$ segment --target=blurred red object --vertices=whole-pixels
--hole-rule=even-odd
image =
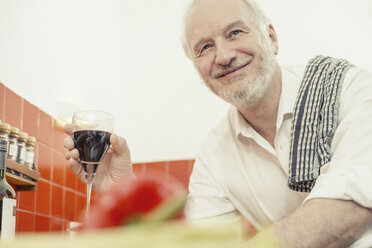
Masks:
[[[88,230],[119,226],[130,224],[135,222],[154,221],[162,221],[178,217],[183,216],[183,208],[186,201],[186,191],[182,184],[175,179],[169,177],[165,178],[164,175],[154,173],[150,175],[144,175],[130,180],[126,179],[121,183],[116,184],[113,188],[103,195],[99,197],[96,204],[92,206],[89,215],[84,221],[81,230]]]

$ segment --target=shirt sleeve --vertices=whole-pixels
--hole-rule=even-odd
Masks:
[[[222,180],[218,175],[218,171],[215,164],[208,164],[202,159],[202,155],[200,155],[196,158],[189,185],[189,193],[185,210],[187,221],[194,223],[198,223],[222,221],[233,221],[240,217],[235,208],[226,195],[223,186]]]
[[[332,157],[330,162],[321,169],[321,175],[319,176],[313,189],[304,202],[316,198],[326,198],[348,200],[352,200],[365,207],[372,208],[372,74],[365,70],[357,68],[354,68],[349,70],[345,77],[342,89],[337,128],[331,144]]]

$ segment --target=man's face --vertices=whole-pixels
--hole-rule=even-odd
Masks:
[[[269,34],[271,32],[275,35],[273,29],[268,27],[264,32],[260,30],[257,24],[253,20],[252,12],[243,0],[202,0],[193,9],[186,27],[186,35],[191,54],[194,64],[205,83],[213,92],[228,102],[238,107],[250,106],[258,102],[264,95],[268,86],[271,81],[275,66],[275,56],[277,48],[276,35],[273,40]]]

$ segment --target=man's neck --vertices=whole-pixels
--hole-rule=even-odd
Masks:
[[[281,71],[279,65],[274,73],[272,81],[267,90],[265,95],[258,103],[253,106],[238,109],[241,114],[243,115],[246,120],[254,129],[274,147],[274,141],[276,133],[276,123],[281,92],[282,80]]]

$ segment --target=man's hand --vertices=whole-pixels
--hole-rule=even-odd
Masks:
[[[130,151],[124,138],[119,137],[113,133],[110,138],[110,143],[111,145],[109,149],[102,160],[98,168],[93,184],[93,189],[98,192],[104,191],[114,183],[126,177],[130,178],[134,176],[132,172],[132,165],[130,155]],[[71,170],[86,184],[86,180],[83,168],[79,162],[79,153],[75,146],[71,136],[65,138],[64,145],[66,149],[65,156],[69,163]],[[69,135],[77,128],[71,124],[67,124],[64,128],[65,132]]]

